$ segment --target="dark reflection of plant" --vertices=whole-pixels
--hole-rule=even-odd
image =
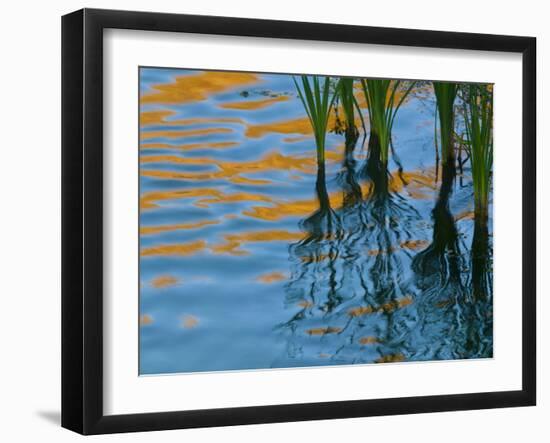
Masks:
[[[489,230],[487,224],[479,220],[474,222],[474,231],[471,250],[471,263],[472,261],[471,284],[474,300],[486,300],[491,297],[492,291],[492,261],[490,239]]]
[[[454,163],[444,162],[442,168],[442,179],[438,197],[432,213],[433,221],[433,238],[431,244],[424,250],[415,256],[412,262],[412,267],[418,278],[417,284],[422,290],[426,290],[431,286],[437,287],[440,295],[444,297],[447,292],[456,293],[463,292],[461,281],[461,270],[463,266],[461,262],[461,254],[458,233],[454,218],[450,211],[449,201],[455,176]]]
[[[490,247],[487,222],[475,217],[473,238],[471,249],[471,259],[468,264],[461,251],[460,239],[454,218],[448,206],[456,174],[456,170],[453,139],[454,127],[453,104],[457,87],[447,84],[435,84],[440,125],[442,158],[442,179],[437,201],[432,212],[433,224],[433,236],[431,244],[424,250],[415,256],[411,266],[416,276],[416,285],[422,293],[422,298],[417,303],[422,311],[421,326],[425,334],[420,341],[408,344],[417,348],[423,345],[434,350],[433,358],[458,358],[487,357],[492,355],[492,319]]]
[[[304,348],[329,346],[331,360],[371,362],[378,359],[394,358],[385,354],[387,345],[394,341],[393,333],[394,312],[411,299],[407,289],[398,245],[410,238],[409,230],[403,228],[411,217],[418,218],[416,211],[398,194],[390,192],[390,175],[387,168],[387,152],[391,139],[391,127],[402,98],[393,103],[399,83],[378,85],[378,81],[371,81],[372,100],[385,115],[371,117],[372,121],[378,122],[377,117],[384,119],[377,127],[384,131],[385,146],[382,150],[379,131],[371,131],[368,144],[369,154],[364,166],[357,168],[353,153],[358,137],[354,114],[359,108],[353,96],[353,80],[347,79],[336,84],[336,94],[344,113],[343,133],[345,138],[345,153],[341,169],[336,178],[343,194],[342,208],[332,209],[327,191],[324,161],[318,158],[316,191],[319,209],[299,223],[306,234],[304,239],[290,247],[292,273],[286,288],[288,305],[299,304],[304,308],[282,326],[292,337],[288,342],[288,353],[290,358],[301,356],[304,364],[314,356]],[[377,343],[368,352],[358,353],[358,349]],[[361,186],[360,181],[365,182],[365,196]],[[307,108],[306,100],[301,100]]]
[[[337,176],[337,182],[341,186],[343,194],[343,207],[346,208],[352,207],[362,200],[362,190],[355,173],[356,163],[354,156],[354,152],[359,136],[359,132],[356,122],[356,112],[359,117],[366,137],[366,130],[361,111],[354,94],[354,78],[341,78],[336,85],[336,100],[334,108],[336,119],[336,125],[335,132],[344,135],[344,155],[341,169]],[[342,108],[343,118],[341,118],[338,112],[339,105]]]
[[[470,308],[470,316],[471,320],[468,325],[468,337],[467,346],[468,350],[476,355],[486,357],[492,356],[493,342],[493,309],[492,286],[492,247],[490,241],[490,236],[487,221],[478,219],[474,221],[474,231],[471,249],[471,271],[469,285],[471,291]]]
[[[287,337],[287,356],[296,365],[312,365],[327,363],[355,363],[486,357],[492,354],[492,301],[490,243],[488,224],[475,222],[470,261],[463,254],[465,246],[450,208],[450,202],[456,175],[456,158],[454,154],[454,101],[455,87],[439,86],[439,114],[442,145],[441,184],[432,212],[433,224],[432,240],[427,248],[413,256],[407,246],[415,243],[412,232],[423,219],[392,184],[398,179],[388,172],[388,150],[391,146],[391,127],[400,102],[386,114],[382,105],[389,89],[392,100],[397,92],[389,83],[362,83],[371,109],[374,100],[378,100],[378,129],[371,118],[367,160],[359,168],[353,152],[359,136],[352,113],[359,107],[352,105],[345,113],[345,153],[336,181],[343,196],[341,207],[333,208],[329,197],[324,160],[318,159],[316,192],[319,208],[299,223],[306,237],[290,247],[291,275],[286,287],[286,303],[301,309],[279,328]],[[403,266],[410,261],[413,275]],[[399,167],[400,180],[407,185]]]
[[[302,304],[303,309],[282,326],[291,333],[288,348],[290,358],[301,356],[304,363],[315,356],[303,357],[307,349],[329,347],[330,361],[365,362],[389,358],[385,353],[396,339],[393,335],[396,311],[411,299],[404,276],[400,250],[396,246],[410,239],[410,233],[402,227],[408,224],[408,218],[418,218],[418,214],[396,193],[390,193],[388,167],[380,160],[376,137],[369,144],[371,153],[362,171],[368,171],[368,178],[360,178],[352,155],[346,156],[337,179],[343,193],[342,207],[335,210],[331,207],[326,185],[324,165],[319,165],[316,186],[319,209],[300,223],[307,237],[290,247],[292,271],[286,290],[288,305]],[[361,195],[360,179],[365,181],[366,195]],[[367,348],[369,352],[357,352]]]

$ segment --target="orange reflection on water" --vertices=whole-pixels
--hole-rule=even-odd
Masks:
[[[205,226],[218,224],[221,223],[217,220],[206,220],[193,223],[176,224],[170,225],[148,226],[140,226],[140,235],[149,235],[179,230],[184,230],[197,229]]]
[[[171,200],[187,198],[193,198],[205,196],[215,196],[224,195],[221,191],[211,188],[194,188],[192,189],[186,189],[170,191],[154,191],[143,194],[140,199],[140,209],[150,209],[158,207],[157,202],[165,200]]]
[[[205,249],[206,247],[206,242],[201,240],[188,243],[177,244],[161,245],[144,248],[141,249],[141,256],[154,256],[158,255],[173,256],[185,256],[192,255]]]
[[[205,208],[212,204],[220,204],[240,202],[248,201],[263,202],[269,203],[273,201],[270,197],[260,194],[256,194],[244,192],[229,194],[223,194],[221,193],[211,198],[206,198],[200,199],[195,202],[195,206]]]
[[[455,221],[466,220],[474,220],[475,214],[473,210],[467,210],[458,214],[454,217],[455,219]]]
[[[199,199],[193,205],[205,208],[211,204],[232,202],[253,201],[272,202],[271,198],[263,195],[243,192],[230,194],[226,194],[217,189],[211,188],[194,188],[171,191],[155,191],[144,194],[140,200],[140,210],[158,208],[157,202],[165,200],[172,200],[202,197],[210,197]]]
[[[151,325],[153,322],[154,321],[152,316],[147,314],[145,314],[140,316],[140,326],[144,326]]]
[[[191,137],[214,134],[225,133],[230,133],[234,131],[230,128],[225,128],[222,127],[218,128],[205,128],[193,129],[170,131],[172,130],[146,131],[140,131],[140,140],[145,140],[155,138],[178,138]]]
[[[273,283],[280,281],[286,280],[288,278],[287,277],[284,273],[280,272],[272,272],[270,273],[261,275],[257,277],[257,281],[268,284]]]
[[[309,256],[301,256],[299,257],[301,262],[306,263],[317,263],[321,262],[325,260],[330,260],[332,261],[337,259],[338,257],[338,253],[334,252],[332,252],[328,254],[317,254]]]
[[[235,102],[224,103],[218,106],[226,109],[249,110],[255,110],[264,108],[272,105],[276,103],[283,102],[289,100],[289,96],[280,95],[282,96],[272,97],[260,100],[256,100],[250,101],[251,100],[246,100]]]
[[[204,143],[192,143],[177,145],[166,143],[144,143],[140,144],[140,149],[170,149],[186,151],[190,150],[207,149],[220,149],[233,147],[239,144],[236,142],[206,142]]]
[[[221,243],[216,245],[211,246],[211,250],[216,254],[243,255],[247,255],[250,253],[240,247],[245,243],[258,242],[289,241],[301,240],[304,236],[304,234],[300,232],[291,232],[283,230],[265,230],[261,231],[248,232],[237,234],[228,234],[223,236],[225,243]]]
[[[359,343],[362,345],[366,345],[379,343],[380,341],[381,340],[376,337],[372,336],[364,336],[366,337],[362,337],[359,339]]]
[[[313,133],[309,119],[306,117],[296,119],[280,121],[264,124],[249,125],[245,133],[247,137],[258,138],[270,133],[295,134],[299,134],[308,135]]]
[[[160,161],[168,163],[202,165],[215,165],[219,171],[199,172],[194,173],[175,171],[145,169],[140,172],[142,176],[164,179],[193,180],[203,181],[207,180],[226,179],[233,179],[241,183],[263,184],[270,183],[264,179],[259,180],[241,176],[241,174],[254,174],[266,171],[278,170],[285,171],[297,171],[312,174],[316,171],[316,161],[313,154],[307,157],[301,156],[287,156],[275,151],[267,154],[259,160],[254,160],[246,162],[240,162],[220,161],[207,158],[200,158],[187,159],[182,157],[172,156],[151,156],[151,159],[146,159],[150,156],[142,157],[142,161],[146,163],[156,161]],[[327,152],[327,158],[339,157],[339,153],[331,153]]]
[[[410,305],[414,302],[413,298],[410,296],[406,296],[399,299],[393,300],[389,302],[383,304],[377,307],[375,306],[361,306],[352,308],[348,311],[348,315],[353,318],[375,313],[377,312],[390,313],[400,308],[403,308]]]
[[[338,327],[328,327],[314,328],[306,330],[307,335],[322,335],[333,334],[338,333],[342,331],[342,328]]]
[[[397,354],[392,354],[383,356],[375,360],[375,363],[384,363],[401,362],[405,361],[405,357],[403,354],[399,353]]]
[[[146,93],[140,97],[141,104],[178,104],[187,102],[204,100],[212,95],[226,91],[245,85],[250,85],[259,81],[258,75],[241,72],[233,72],[207,71],[196,74],[177,77],[174,82],[163,84],[157,84],[152,87],[153,92]]]
[[[200,117],[181,119],[167,120],[167,118],[176,114],[176,112],[171,110],[155,110],[151,111],[140,111],[140,123],[141,127],[152,125],[175,126],[180,126],[200,124],[221,123],[235,123],[244,124],[243,120],[239,118],[227,117],[218,117],[214,118],[208,117]]]
[[[140,163],[172,163],[176,164],[199,165],[208,165],[215,164],[215,162],[208,158],[183,157],[175,155],[150,155],[146,156],[140,156]]]
[[[191,329],[197,327],[199,323],[199,319],[196,317],[192,315],[187,314],[182,317],[182,321],[181,326],[186,329]]]
[[[400,247],[412,250],[416,250],[421,249],[429,245],[429,241],[425,240],[408,240],[401,243],[400,242]]]
[[[164,288],[168,287],[173,286],[179,283],[179,279],[170,275],[162,275],[157,277],[156,277],[151,281],[151,285],[155,288]]]
[[[289,137],[283,138],[283,142],[286,143],[295,143],[304,141],[309,140],[311,140],[311,136],[298,136],[294,137]]]
[[[170,116],[175,114],[175,111],[167,110],[157,110],[153,111],[144,111],[140,112],[140,125],[143,126],[162,123],[165,122],[165,119]]]
[[[253,207],[249,210],[243,211],[243,214],[251,217],[269,221],[275,221],[287,217],[302,217],[312,213],[319,208],[319,202],[314,198],[311,199],[281,202],[277,202],[272,206],[257,206]],[[433,183],[432,170],[420,172],[411,172],[393,173],[388,186],[390,191],[396,193],[405,190],[410,194],[414,194],[413,198],[422,199],[427,199],[431,197],[436,188]],[[329,195],[330,206],[334,209],[342,208],[344,197],[343,192],[334,192]],[[372,183],[368,182],[363,182],[361,186],[363,198],[367,198],[373,191]],[[372,254],[376,255],[377,251],[373,251]]]

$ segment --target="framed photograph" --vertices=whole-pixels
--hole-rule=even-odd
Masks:
[[[536,403],[536,169],[535,38],[217,17],[83,9],[63,17],[62,24],[62,242],[62,426],[83,434],[92,434],[522,406]]]

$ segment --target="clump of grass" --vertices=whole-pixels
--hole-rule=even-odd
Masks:
[[[392,80],[370,79],[361,79],[361,83],[367,104],[368,108],[371,137],[375,137],[380,145],[380,159],[383,164],[387,164],[390,145],[391,143],[391,133],[396,115],[403,102],[414,86],[415,82],[411,82],[408,88],[400,91],[402,96],[398,97],[398,91],[403,82]]]
[[[325,147],[326,135],[330,112],[332,108],[336,94],[331,93],[331,83],[329,77],[324,77],[324,81],[320,81],[319,76],[310,76],[300,75],[301,87],[295,77],[293,77],[294,82],[313,129],[317,151],[317,160],[319,164],[324,164],[325,158]]]
[[[335,89],[336,99],[341,107],[344,116],[343,131],[346,137],[346,141],[354,144],[358,137],[359,133],[356,123],[356,110],[362,124],[364,130],[365,127],[362,113],[354,93],[354,85],[355,79],[348,77],[341,77],[338,82]],[[340,120],[337,114],[337,120]]]
[[[433,86],[436,98],[436,107],[440,125],[441,155],[443,163],[450,162],[454,162],[454,125],[455,121],[454,116],[454,104],[457,93],[457,84],[448,82],[433,82]]]
[[[475,216],[483,221],[488,215],[488,203],[491,181],[493,157],[493,100],[492,89],[491,85],[467,84],[463,86],[464,116],[467,140],[466,144],[470,158],[472,173],[475,209]]]

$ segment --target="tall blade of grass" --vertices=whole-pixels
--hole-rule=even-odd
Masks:
[[[324,77],[324,83],[321,85],[317,76],[309,77],[303,74],[301,77],[301,88],[294,76],[293,79],[300,99],[305,109],[311,124],[316,142],[317,158],[319,164],[324,163],[325,159],[325,145],[327,128],[330,114],[336,94],[330,94],[330,77]]]
[[[371,137],[375,137],[380,145],[380,153],[381,161],[386,165],[389,157],[389,149],[391,142],[391,134],[396,115],[400,107],[415,85],[412,81],[408,88],[403,91],[401,96],[396,102],[396,98],[401,85],[401,81],[396,81],[376,79],[361,79],[361,83],[362,87],[368,107]]]
[[[488,215],[488,203],[492,173],[493,151],[493,115],[492,92],[490,85],[467,84],[463,86],[464,116],[467,140],[466,144],[470,157],[474,192],[475,216],[481,220],[486,220]]]
[[[338,82],[336,88],[336,94],[344,115],[344,131],[346,135],[346,143],[355,144],[356,141],[359,134],[356,123],[356,115],[358,116],[365,134],[366,132],[366,128],[363,116],[361,110],[354,93],[354,86],[355,78],[343,77]]]
[[[457,84],[449,82],[433,82],[433,86],[436,98],[436,107],[440,125],[441,156],[443,162],[454,162],[454,142],[453,138],[455,117],[454,116],[454,104],[457,93]]]

